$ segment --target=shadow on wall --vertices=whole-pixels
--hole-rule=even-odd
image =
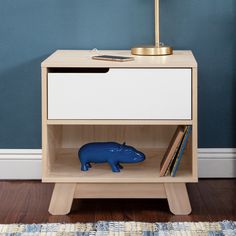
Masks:
[[[0,108],[1,112],[0,119],[0,123],[5,125],[1,126],[1,133],[5,135],[0,135],[0,148],[38,148],[41,144],[41,90],[40,65],[41,61],[49,55],[45,55],[6,69],[0,71]],[[28,143],[29,138],[30,136],[30,144]]]

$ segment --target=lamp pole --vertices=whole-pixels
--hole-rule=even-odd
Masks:
[[[160,46],[160,17],[159,4],[159,0],[155,0],[155,46],[158,47]]]
[[[154,56],[171,55],[173,51],[172,47],[160,44],[160,15],[159,4],[159,0],[154,0],[155,2],[154,10],[155,12],[155,44],[153,45],[144,45],[131,48],[131,53],[135,55],[148,56]]]

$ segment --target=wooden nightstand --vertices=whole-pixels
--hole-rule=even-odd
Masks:
[[[56,183],[49,208],[49,212],[54,215],[66,214],[70,212],[72,202],[74,198],[167,198],[171,212],[175,214],[188,214],[192,212],[186,188],[186,183],[198,181],[197,164],[197,64],[191,51],[175,51],[173,55],[160,57],[146,57],[136,56],[135,61],[125,62],[119,62],[99,61],[91,59],[92,54],[88,51],[66,51],[58,50],[42,63],[42,137],[43,159],[43,182]],[[124,165],[124,169],[119,173],[113,173],[107,164],[94,164],[89,172],[81,172],[78,157],[78,150],[83,144],[95,141],[108,141],[125,142],[143,151],[146,156],[145,162],[136,164]],[[186,150],[176,177],[159,177],[160,162],[177,125],[192,125],[192,133]],[[130,51],[102,51],[101,54],[130,56]]]

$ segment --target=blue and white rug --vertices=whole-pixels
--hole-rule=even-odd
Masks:
[[[158,223],[127,222],[105,221],[100,221],[95,223],[86,223],[64,224],[57,223],[49,224],[0,224],[0,235],[3,236],[73,236],[170,236],[225,236],[236,236],[236,222],[232,221],[212,222],[180,222]]]

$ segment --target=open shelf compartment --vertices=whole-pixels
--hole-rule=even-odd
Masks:
[[[196,182],[197,180],[193,175],[193,157],[191,137],[190,138],[179,168],[176,177],[172,177],[168,176],[164,177],[159,177],[160,167],[160,163],[177,126],[175,125],[88,125],[48,125],[47,129],[48,137],[48,141],[47,156],[44,160],[44,166],[45,170],[43,176],[43,182],[56,182],[65,183],[69,182],[80,183],[140,183],[191,182]],[[118,173],[112,172],[110,167],[107,163],[101,164],[92,164],[92,168],[86,172],[80,171],[80,162],[78,158],[78,150],[83,144],[97,141],[114,141],[120,143],[126,142],[129,145],[133,146],[144,153],[146,157],[145,162],[130,164],[121,164],[125,168]]]

